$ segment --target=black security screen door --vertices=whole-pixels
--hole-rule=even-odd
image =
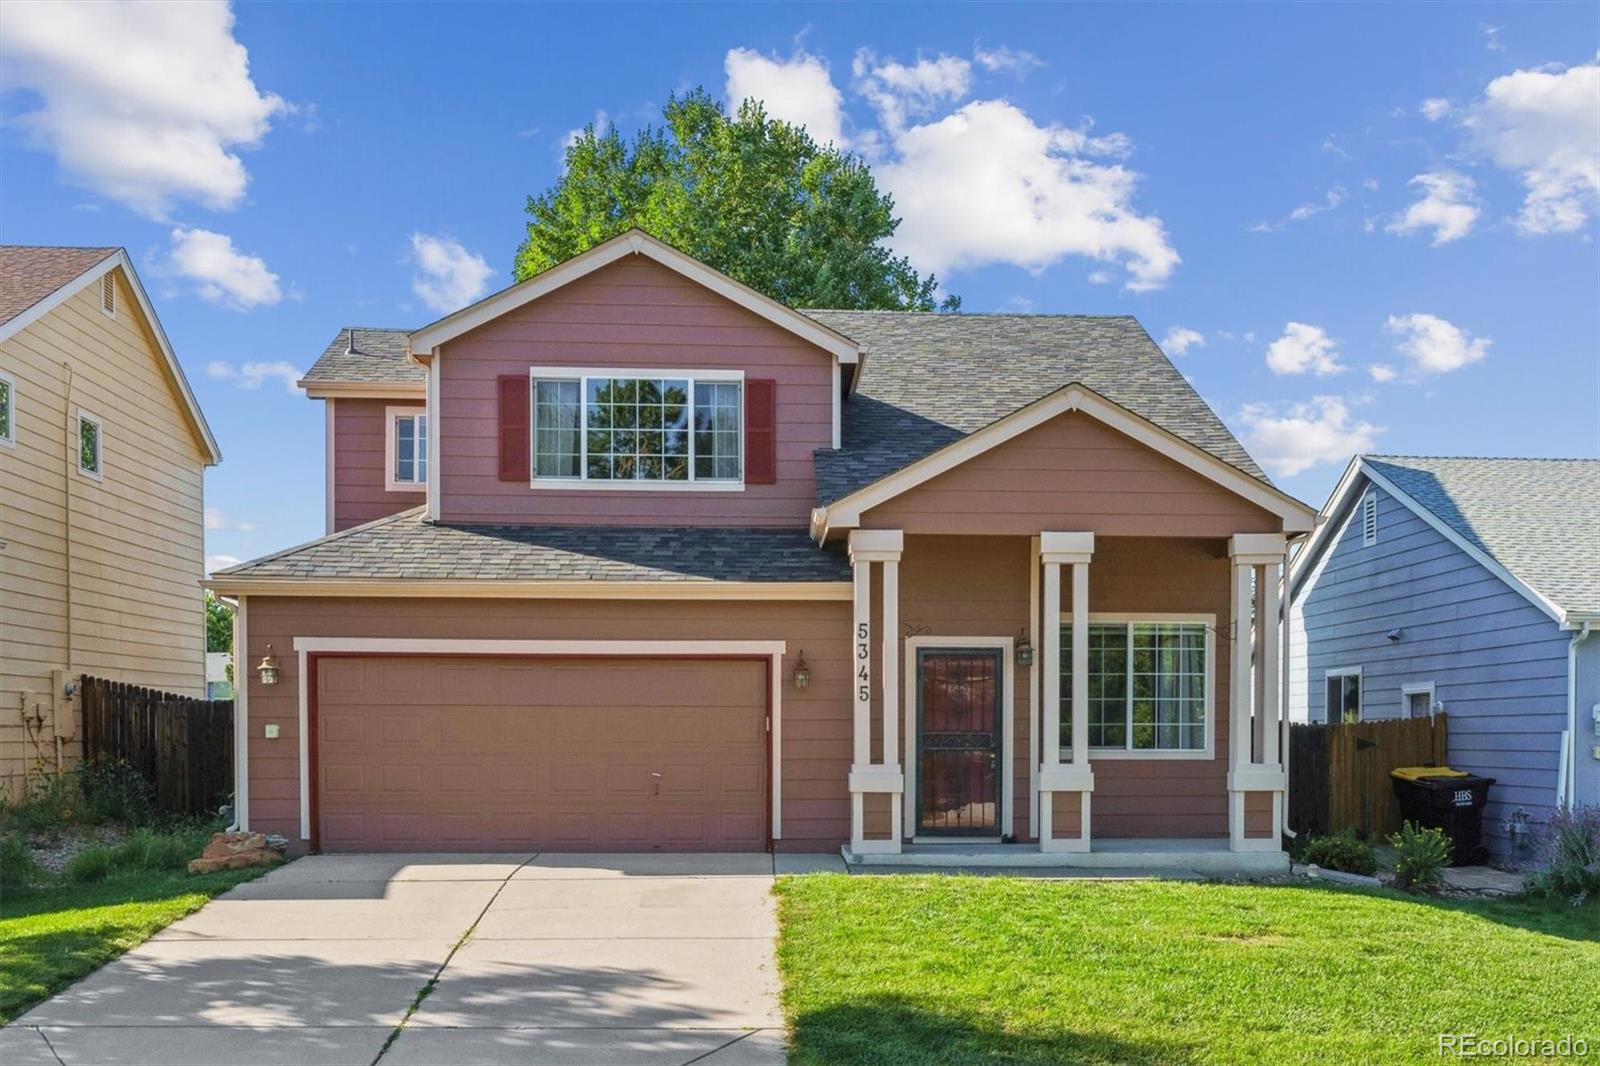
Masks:
[[[998,787],[1001,752],[1000,719],[1002,653],[997,649],[920,649],[918,655],[919,803],[917,833],[932,835],[997,835],[999,831]]]

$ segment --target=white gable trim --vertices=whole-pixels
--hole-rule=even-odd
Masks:
[[[822,541],[830,530],[857,528],[862,514],[1062,414],[1075,411],[1086,414],[1282,519],[1287,534],[1310,531],[1315,525],[1314,509],[1120,406],[1083,385],[1073,383],[832,504],[813,510],[812,535]]]
[[[207,466],[221,462],[221,452],[158,318],[125,250],[119,248],[78,276],[0,326],[0,342],[5,341],[40,319],[70,298],[114,269],[121,267],[178,391],[207,458]]]
[[[1381,489],[1509,587],[1563,626],[1567,625],[1566,611],[1519,578],[1436,516],[1432,511],[1399,488],[1389,479],[1376,470],[1362,456],[1356,456],[1322,511],[1325,518],[1349,504],[1354,515],[1355,491],[1362,487],[1362,478]],[[1326,555],[1330,554],[1334,535],[1348,526],[1348,519],[1335,527],[1329,522],[1318,529],[1291,568],[1291,583],[1297,588],[1320,575]],[[1313,568],[1308,572],[1303,568],[1308,565]]]
[[[857,343],[816,321],[765,296],[635,228],[517,284],[489,296],[410,334],[410,352],[419,355],[434,351],[446,342],[629,255],[643,255],[836,356],[842,363],[853,364],[860,358]]]

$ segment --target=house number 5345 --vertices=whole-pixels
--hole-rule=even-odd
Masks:
[[[858,687],[857,702],[868,702],[870,698],[869,673],[868,664],[870,653],[869,632],[869,623],[862,622],[856,626],[856,651]]]

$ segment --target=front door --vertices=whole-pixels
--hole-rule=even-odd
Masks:
[[[921,648],[917,657],[918,835],[960,835],[993,837],[1000,834],[999,788],[1002,753],[1001,734],[1002,652],[996,648]]]

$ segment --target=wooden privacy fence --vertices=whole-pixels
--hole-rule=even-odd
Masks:
[[[122,761],[132,766],[151,784],[156,808],[163,813],[200,816],[214,814],[233,792],[233,702],[196,699],[85,675],[81,690],[85,759]]]
[[[1400,808],[1394,794],[1390,771],[1401,766],[1443,765],[1446,757],[1447,722],[1443,713],[1431,717],[1334,724],[1292,724],[1289,748],[1290,797],[1289,826],[1298,833],[1326,834],[1352,828],[1365,835],[1387,835],[1401,828]]]

